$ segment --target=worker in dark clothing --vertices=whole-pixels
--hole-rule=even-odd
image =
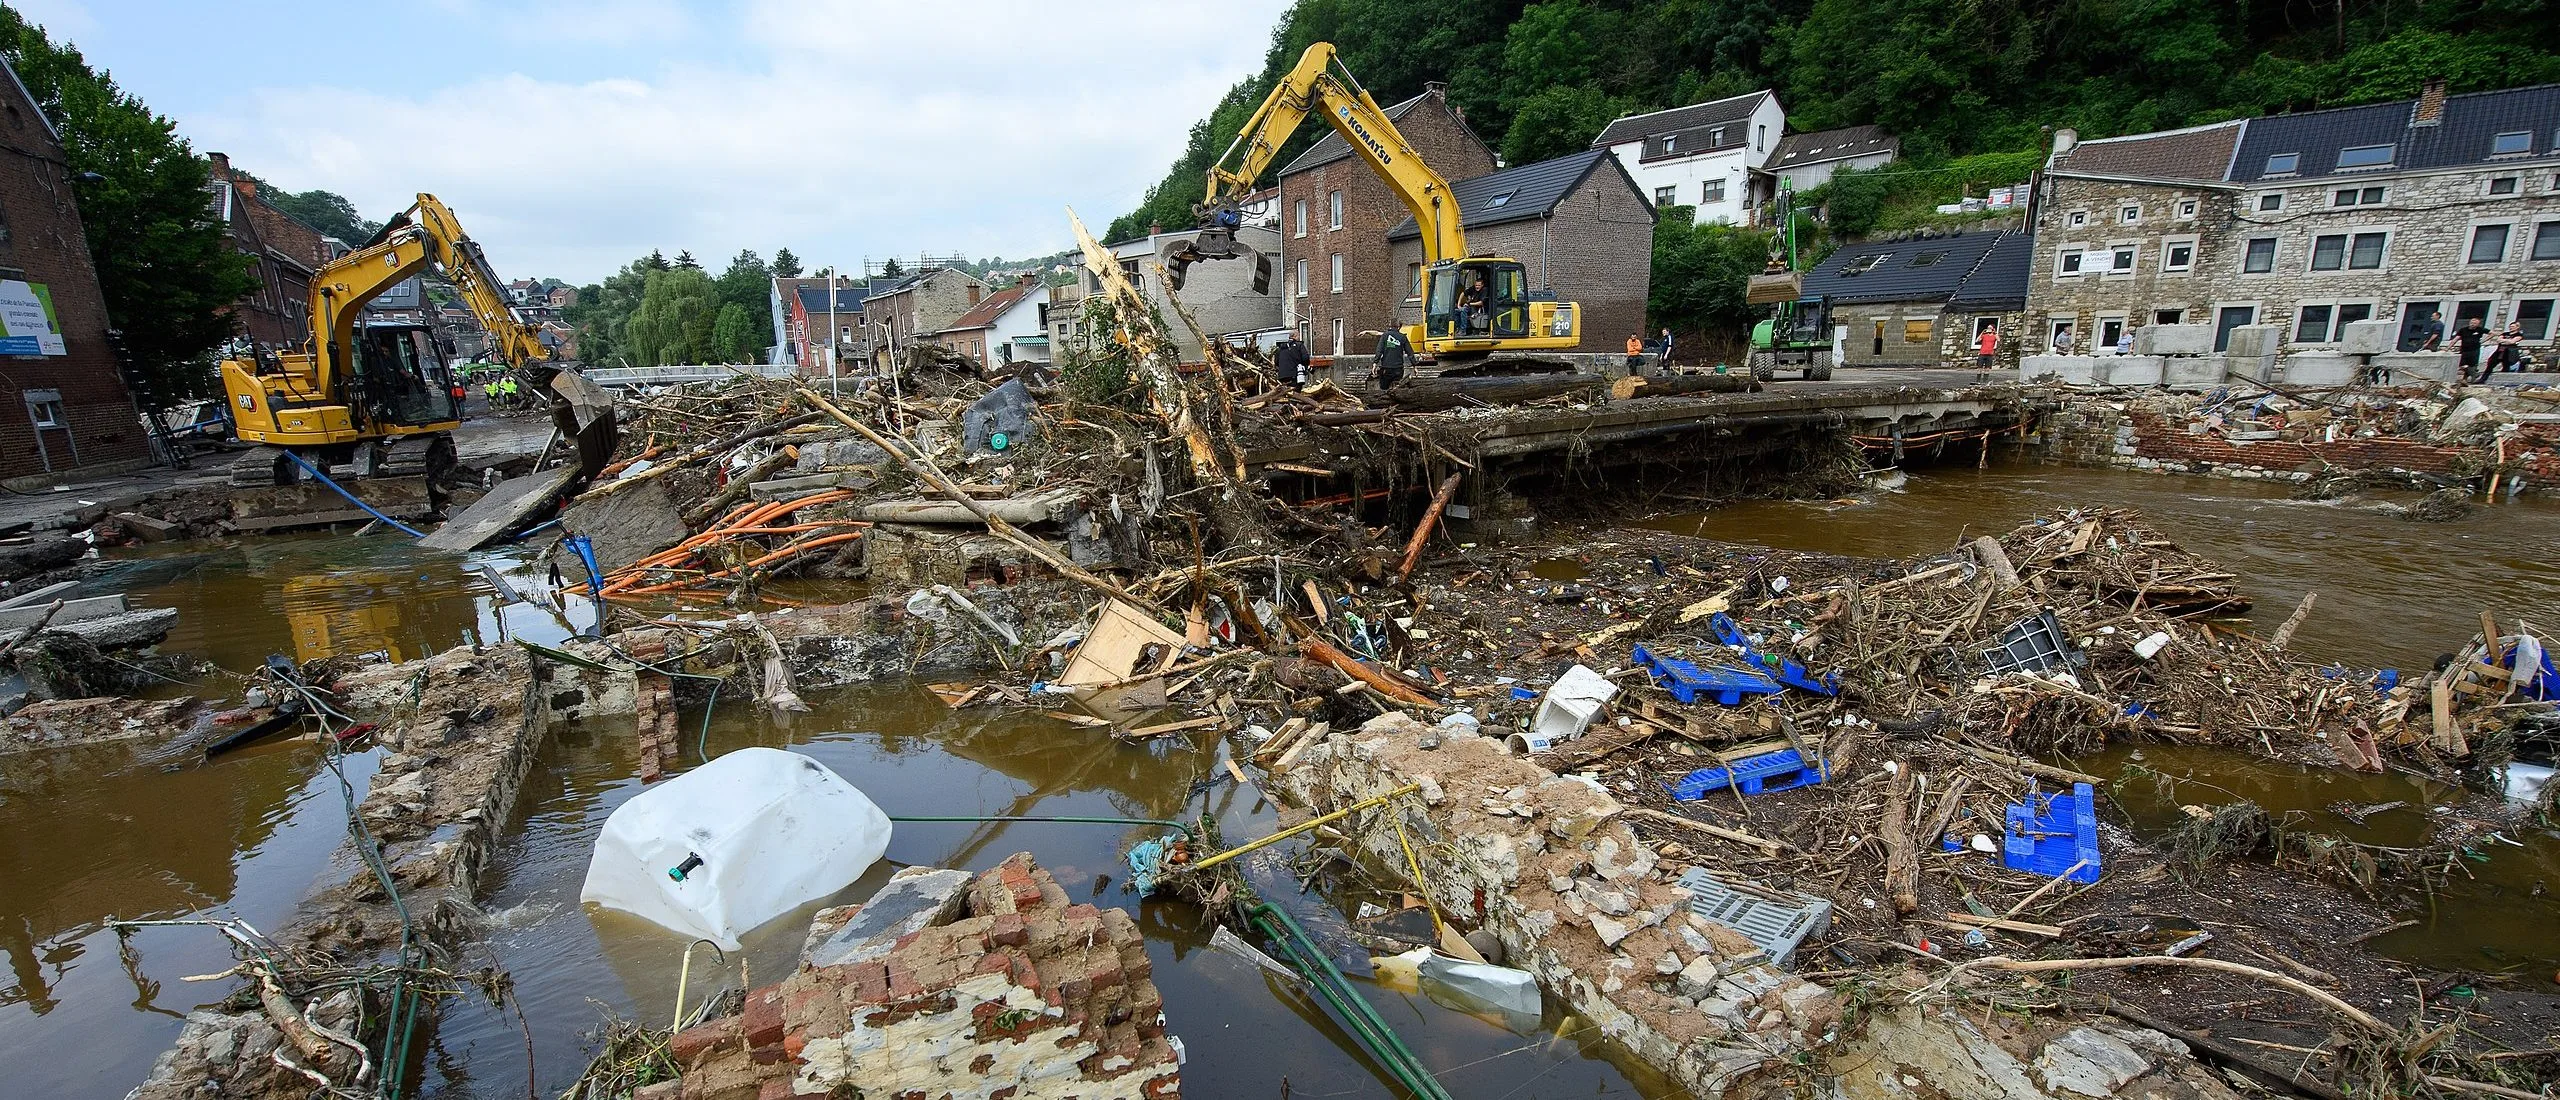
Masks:
[[[1376,382],[1380,390],[1391,389],[1403,380],[1412,359],[1412,348],[1400,330],[1390,329],[1382,332],[1373,330],[1363,334],[1378,337],[1374,357]]]
[[[2412,334],[2414,345],[2405,349],[2416,351],[2436,351],[2440,349],[2446,331],[2439,312],[2430,312],[2425,319],[2416,326]]]
[[[2456,344],[2459,375],[2464,381],[2472,381],[2472,372],[2480,366],[2482,347],[2488,335],[2480,319],[2475,317],[2466,321],[2455,331],[2454,338]],[[2488,380],[2487,375],[2484,371],[2476,381],[2485,384]]]
[[[1274,348],[1273,363],[1276,375],[1282,384],[1295,388],[1304,388],[1308,381],[1309,355],[1306,346],[1293,331]]]

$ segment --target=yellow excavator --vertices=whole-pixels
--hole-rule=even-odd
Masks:
[[[517,314],[480,246],[465,234],[451,211],[433,195],[421,193],[413,207],[394,218],[366,245],[322,267],[312,279],[309,306],[310,339],[304,349],[281,351],[261,347],[222,362],[220,369],[237,439],[257,445],[232,466],[234,484],[290,484],[307,469],[324,471],[333,463],[351,463],[364,475],[425,473],[432,485],[443,486],[456,466],[452,432],[460,423],[455,376],[426,324],[366,322],[364,306],[403,281],[433,267],[451,282],[489,335],[492,353],[541,387],[556,370],[535,326]]]
[[[1394,188],[1417,222],[1425,254],[1422,323],[1404,327],[1410,344],[1443,359],[1479,358],[1500,351],[1573,348],[1580,343],[1578,304],[1554,301],[1551,292],[1531,290],[1524,264],[1512,258],[1470,255],[1450,184],[1424,161],[1337,57],[1330,42],[1308,47],[1295,67],[1270,94],[1208,173],[1198,235],[1165,256],[1171,284],[1179,290],[1186,267],[1196,261],[1244,258],[1254,251],[1236,241],[1235,230],[1243,223],[1239,204],[1308,115],[1321,115],[1367,165]]]

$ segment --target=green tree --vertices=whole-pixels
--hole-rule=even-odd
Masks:
[[[674,262],[674,266],[685,269],[700,270],[700,265],[688,250],[681,250]]]
[[[321,189],[290,193],[264,187],[261,193],[271,205],[310,228],[359,248],[380,229],[380,224],[363,218],[351,202],[343,196]]]
[[[897,259],[893,257],[884,262],[881,272],[882,277],[896,278],[904,274],[904,270]],[[823,274],[832,274],[833,268],[824,269]]]
[[[1711,343],[1740,340],[1756,317],[1756,310],[1746,303],[1747,278],[1763,269],[1769,248],[1769,234],[1720,224],[1694,225],[1694,207],[1664,207],[1658,214],[1652,247],[1652,278],[1648,300],[1649,326],[1704,335]]]
[[[717,290],[711,278],[697,267],[679,267],[669,270],[648,272],[640,302],[623,325],[633,363],[646,366],[676,365],[706,362],[713,358],[712,334],[718,311]]]
[[[788,278],[799,277],[803,269],[801,261],[788,247],[783,247],[775,253],[771,266],[772,274],[779,277]]]
[[[721,362],[748,363],[757,361],[763,337],[755,325],[748,310],[733,301],[721,304],[713,326],[710,341],[716,355]]]
[[[237,331],[228,309],[257,287],[248,260],[236,250],[206,201],[210,166],[177,136],[175,125],[90,67],[76,49],[55,43],[14,10],[0,5],[0,49],[61,137],[70,181],[111,325],[119,332],[129,376],[149,403],[163,407],[179,399],[213,392],[213,353]]]
[[[1565,85],[1546,88],[1522,101],[1500,146],[1507,165],[1529,164],[1585,150],[1610,121],[1630,112],[1629,102],[1588,87]]]

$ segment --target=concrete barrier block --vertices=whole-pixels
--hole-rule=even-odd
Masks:
[[[2278,354],[2283,345],[2285,327],[2278,325],[2243,325],[2230,330],[2225,352],[2236,359],[2270,357]]]
[[[2373,355],[2371,360],[2374,367],[2388,371],[2393,383],[2403,384],[2430,381],[2452,385],[2460,380],[2455,354],[2448,352],[2389,352]]]
[[[2282,378],[2274,354],[2245,356],[2230,354],[2222,357],[2226,375],[2262,383],[2281,382]]]
[[[2148,356],[2201,355],[2211,353],[2214,341],[2214,331],[2211,325],[2149,325],[2136,330],[2133,350],[2135,354]]]
[[[2385,319],[2348,322],[2342,326],[2341,352],[2358,355],[2377,355],[2396,351],[2399,327],[2397,322]]]
[[[2049,375],[2057,376],[2063,384],[2082,386],[2097,384],[2095,357],[2084,356],[2032,355],[2022,357],[2019,373],[2021,382],[2034,382]]]
[[[2130,355],[2096,358],[2096,379],[2101,384],[2116,386],[2155,386],[2162,385],[2166,360],[2159,356]]]
[[[2361,358],[2341,352],[2323,351],[2304,351],[2282,357],[2273,367],[2268,380],[2282,384],[2296,386],[2340,386],[2352,384],[2363,369]]]
[[[2222,384],[2228,364],[2223,355],[2169,357],[2163,360],[2163,384],[2173,389],[2188,390],[2209,390]]]

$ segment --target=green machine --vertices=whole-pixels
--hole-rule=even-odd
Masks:
[[[1750,278],[1746,301],[1753,306],[1773,306],[1770,318],[1757,322],[1752,330],[1748,364],[1751,377],[1759,381],[1773,381],[1780,370],[1800,370],[1805,381],[1831,379],[1834,353],[1827,299],[1802,294],[1791,184],[1782,178],[1774,203],[1780,228],[1772,238],[1768,263],[1763,273]]]

